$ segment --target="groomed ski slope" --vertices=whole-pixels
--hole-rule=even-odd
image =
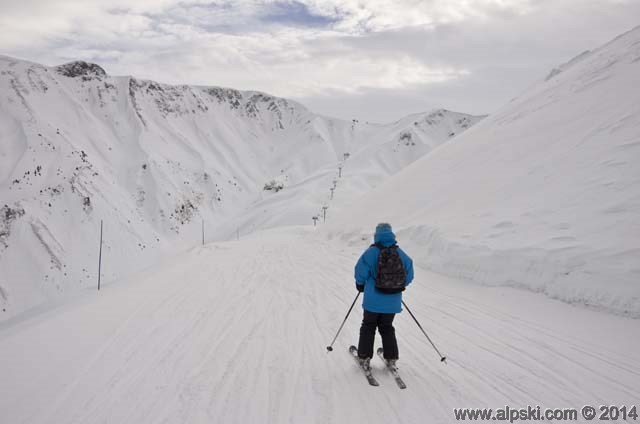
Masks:
[[[346,351],[349,344],[356,343],[361,309],[355,309],[330,355],[325,350],[356,293],[351,270],[361,248],[345,247],[315,231],[296,227],[263,232],[237,242],[218,243],[196,248],[169,263],[106,287],[100,292],[89,292],[47,311],[1,324],[0,333],[0,409],[3,423],[454,423],[452,408],[538,405],[563,408],[605,404],[631,405],[640,398],[640,327],[638,321],[577,308],[532,293],[501,287],[488,288],[457,282],[417,268],[416,280],[404,298],[448,359],[448,365],[443,365],[405,311],[395,319],[401,353],[400,371],[409,389],[400,391],[377,357],[372,362],[381,387],[370,387]]]

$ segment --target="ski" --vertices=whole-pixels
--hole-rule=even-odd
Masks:
[[[372,386],[379,386],[379,383],[372,374],[371,367],[366,368],[362,366],[362,365],[357,354],[357,348],[353,345],[349,347],[349,351],[354,358],[359,367],[363,372],[368,382]]]
[[[382,348],[378,348],[377,352],[378,356],[382,359],[385,364],[387,368],[391,373],[400,389],[406,389],[406,385],[402,379],[399,374],[398,369],[395,365],[390,364],[384,357]]]

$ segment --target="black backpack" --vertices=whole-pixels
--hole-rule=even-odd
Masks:
[[[375,287],[383,293],[398,293],[404,291],[406,286],[406,271],[403,263],[398,251],[398,245],[394,245],[386,247],[380,244],[374,244],[380,251],[377,267],[377,273]]]

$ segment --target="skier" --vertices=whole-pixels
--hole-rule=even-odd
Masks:
[[[402,292],[413,280],[413,264],[411,258],[397,246],[395,235],[392,231],[391,225],[387,223],[379,223],[375,228],[374,243],[360,257],[355,267],[355,278],[357,291],[364,292],[363,308],[364,312],[357,352],[358,358],[364,370],[370,369],[370,361],[373,356],[375,333],[377,327],[382,338],[383,354],[388,363],[394,366],[399,357],[397,342],[393,325],[395,314],[402,312]]]

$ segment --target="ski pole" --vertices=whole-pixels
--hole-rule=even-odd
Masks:
[[[411,311],[408,307],[404,301],[402,301],[402,303],[418,326],[432,346],[440,357],[441,362],[444,362],[446,365],[446,357],[442,355],[433,342]]]
[[[360,294],[360,292],[358,292],[346,315],[333,340],[329,346],[327,346],[327,352],[329,352],[333,351],[333,347],[332,347],[336,340],[345,323],[353,308]]]

